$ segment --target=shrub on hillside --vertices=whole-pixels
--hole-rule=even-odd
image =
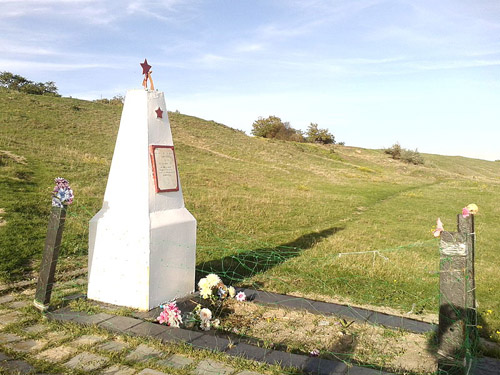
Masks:
[[[330,133],[329,133],[327,129],[319,129],[318,124],[314,123],[310,123],[310,124],[306,132],[306,137],[307,141],[312,143],[331,144],[335,144],[335,137]]]
[[[401,153],[402,149],[398,142],[389,148],[385,149],[384,150],[385,153],[391,155],[393,159],[399,160],[401,157]]]
[[[413,150],[404,149],[401,155],[401,160],[402,160],[408,163],[416,165],[424,164],[424,160],[420,153],[419,153],[417,149]]]
[[[292,128],[288,122],[283,122],[279,117],[275,116],[269,116],[268,118],[264,118],[260,117],[252,124],[252,129],[251,133],[255,136],[267,138],[272,138],[281,140],[301,142],[305,142],[304,138],[301,131]]]
[[[408,163],[416,165],[424,164],[424,160],[420,153],[419,153],[417,149],[413,150],[404,149],[397,143],[390,147],[384,150],[385,153],[391,155],[392,158],[396,160],[401,160]]]
[[[119,95],[115,95],[112,99],[108,99],[106,98],[94,100],[94,102],[98,103],[116,105],[121,105],[123,104],[125,99],[123,95],[117,94]]]
[[[0,86],[8,89],[26,93],[30,94],[43,95],[60,96],[57,91],[57,87],[53,81],[45,82],[46,83],[38,82],[34,82],[29,80],[22,76],[13,74],[9,72],[0,72]]]

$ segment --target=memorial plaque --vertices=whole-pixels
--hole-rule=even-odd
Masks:
[[[157,193],[162,192],[179,191],[178,176],[175,155],[173,146],[150,145],[150,152],[152,164],[153,176]]]

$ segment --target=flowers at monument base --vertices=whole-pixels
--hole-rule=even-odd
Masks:
[[[246,300],[246,296],[244,292],[242,291],[241,291],[237,293],[235,297],[237,301],[242,302]]]
[[[183,322],[181,314],[181,310],[177,306],[175,301],[168,304],[159,306],[164,309],[157,318],[158,322],[161,324],[165,324],[168,326],[179,328]]]
[[[211,320],[212,318],[212,313],[210,309],[206,308],[202,308],[199,312],[199,316],[202,321]]]
[[[211,321],[212,317],[212,313],[210,309],[206,308],[201,308],[198,313],[200,320],[201,320],[200,325],[200,329],[206,331],[210,330],[211,326],[214,322]],[[216,321],[220,323],[218,319]]]
[[[247,299],[245,293],[241,291],[237,293],[234,287],[225,285],[219,276],[213,273],[199,280],[198,287],[201,299],[200,303],[196,306],[191,315],[188,322],[190,324],[199,325],[200,329],[207,331],[212,328],[218,328],[221,324],[222,315],[224,314],[224,302],[230,298],[234,298],[238,301],[244,301]]]
[[[52,192],[52,206],[57,207],[63,208],[63,207],[72,203],[74,198],[74,194],[67,180],[60,177],[53,179],[56,184]]]
[[[199,280],[198,285],[200,296],[204,299],[212,299],[217,297],[221,300],[227,296],[227,288],[221,280],[220,277],[215,274],[210,274],[205,277]]]
[[[236,294],[235,288],[231,286],[226,286],[222,281],[218,275],[214,274],[210,274],[205,277],[199,280],[198,285],[199,292],[202,299],[209,299],[213,304],[217,301],[221,301],[227,298],[236,298],[237,300],[242,301],[246,300],[246,296],[242,299],[243,292]],[[238,299],[238,295],[241,297]]]

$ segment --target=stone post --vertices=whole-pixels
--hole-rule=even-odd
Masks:
[[[474,223],[474,215],[464,216],[458,214],[457,221],[458,232],[442,232],[440,244],[440,302],[438,340],[439,345],[438,352],[439,374],[446,374],[451,375],[468,373],[474,352],[477,337],[476,328],[476,314],[474,268],[474,246],[475,242]]]
[[[55,275],[55,271],[57,263],[65,220],[66,214],[66,207],[54,207],[53,205],[49,219],[48,230],[42,260],[40,272],[35,296],[34,303],[35,307],[43,311],[47,310],[49,306]]]

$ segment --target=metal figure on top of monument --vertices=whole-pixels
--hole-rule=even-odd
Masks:
[[[146,76],[144,78],[142,84],[142,85],[145,89],[149,88],[147,86],[147,82],[149,79],[150,85],[150,90],[154,91],[154,86],[151,74],[152,74],[153,71],[149,70],[151,69],[151,67],[148,63],[146,58],[143,63],[140,63],[141,66],[143,70],[142,74]]]

